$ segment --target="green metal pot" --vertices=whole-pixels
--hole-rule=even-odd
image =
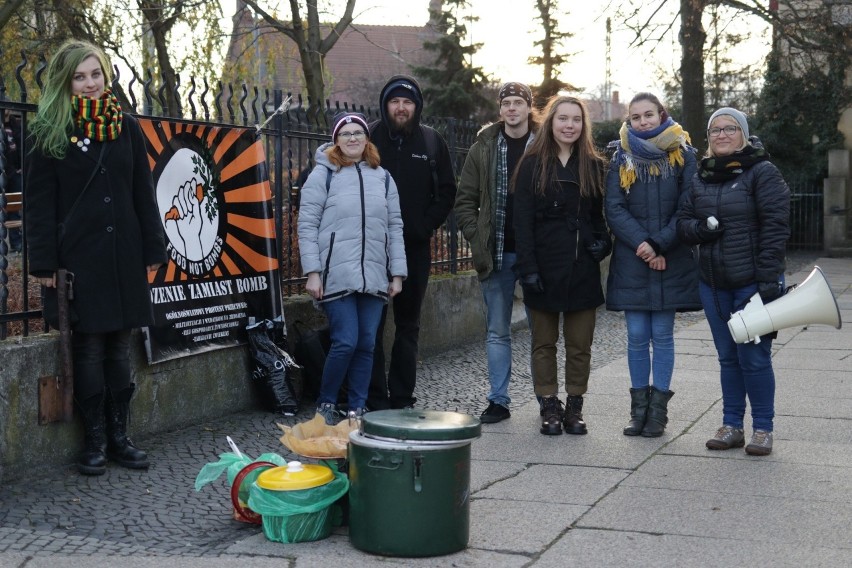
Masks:
[[[349,532],[352,545],[362,551],[388,556],[425,557],[452,553],[466,548],[469,539],[470,447],[472,440],[480,436],[480,422],[477,418],[457,413],[410,409],[377,411],[365,414],[359,430],[351,433],[349,447],[350,509]]]

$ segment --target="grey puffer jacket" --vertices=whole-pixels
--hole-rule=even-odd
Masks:
[[[301,261],[303,274],[320,273],[323,285],[323,303],[353,293],[364,293],[387,299],[388,282],[393,276],[407,277],[407,269],[402,231],[403,227],[396,185],[390,175],[386,186],[386,171],[380,167],[373,169],[364,161],[338,170],[329,160],[324,151],[332,145],[328,143],[318,148],[316,156],[316,166],[307,179],[301,191],[298,232]],[[328,191],[326,185],[329,168],[333,171]]]
[[[735,289],[757,282],[774,282],[785,269],[786,242],[789,236],[790,191],[779,170],[769,161],[762,161],[745,170],[735,178],[721,183],[706,183],[696,173],[690,191],[678,215],[677,227],[679,238],[689,244],[699,244],[700,277],[703,282],[722,289]],[[698,225],[713,215],[724,231],[718,239],[707,242],[702,241]]]

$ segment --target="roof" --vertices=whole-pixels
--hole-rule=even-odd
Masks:
[[[326,97],[333,103],[338,101],[367,106],[373,105],[381,88],[390,76],[403,73],[412,74],[412,67],[428,65],[435,55],[424,49],[424,42],[436,37],[436,32],[427,26],[395,26],[354,24],[345,30],[325,58],[325,73]],[[236,22],[228,54],[228,62],[242,62],[245,68],[245,75],[251,74],[256,84],[293,93],[305,93],[304,81],[296,44],[289,38],[258,20],[256,27],[250,11],[244,10],[240,19]],[[323,24],[322,37],[327,36],[332,27]],[[274,58],[274,77],[268,77],[268,70]]]

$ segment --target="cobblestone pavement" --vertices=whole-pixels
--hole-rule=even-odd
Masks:
[[[228,449],[225,439],[229,434],[244,452],[253,456],[272,451],[293,458],[278,440],[280,432],[275,422],[294,423],[308,419],[313,411],[307,407],[296,417],[285,420],[265,412],[244,412],[140,441],[152,458],[151,470],[139,472],[110,465],[105,475],[97,477],[80,476],[73,467],[35,472],[32,478],[17,480],[0,488],[0,552],[17,552],[27,554],[92,554],[202,557],[219,555],[235,542],[258,533],[261,528],[233,521],[225,477],[197,492],[192,485],[200,468]],[[423,360],[418,374],[417,407],[463,412],[478,415],[485,406],[487,377],[483,343],[475,343]],[[626,353],[626,337],[622,313],[599,310],[592,363],[595,369]],[[514,404],[528,403],[533,397],[529,372],[529,332],[521,331],[513,334],[514,368],[510,391]],[[677,315],[676,327],[680,329],[704,318],[702,312]],[[813,256],[801,255],[790,259],[788,272],[795,272],[812,261]]]

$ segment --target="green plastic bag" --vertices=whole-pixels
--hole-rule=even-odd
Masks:
[[[291,491],[274,491],[263,489],[254,482],[250,485],[248,507],[262,516],[262,526],[266,538],[274,542],[290,543],[320,540],[329,536],[333,527],[340,524],[342,520],[342,512],[336,502],[348,492],[349,482],[347,476],[339,472],[333,467],[334,480],[322,486],[303,490]]]
[[[206,464],[200,471],[195,480],[195,490],[200,491],[203,487],[219,478],[223,472],[227,471],[228,483],[229,488],[232,484],[237,474],[245,467],[251,463],[261,461],[265,461],[273,463],[279,466],[283,466],[287,464],[286,460],[278,454],[272,453],[265,453],[254,459],[244,454],[239,455],[231,452],[227,452],[219,455],[219,461]],[[243,483],[248,487],[247,481],[252,482],[260,471],[251,473]]]

